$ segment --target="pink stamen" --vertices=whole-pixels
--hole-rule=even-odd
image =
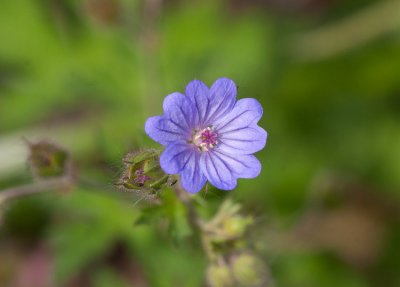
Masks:
[[[192,136],[191,140],[187,141],[195,145],[201,151],[207,151],[210,149],[215,147],[218,143],[218,135],[216,131],[210,126],[206,128],[199,131],[200,130],[195,130]]]
[[[215,145],[217,141],[217,134],[214,132],[208,129],[201,133],[201,137],[202,143],[204,143],[208,145]]]
[[[150,179],[150,177],[144,174],[144,173],[143,169],[139,169],[135,171],[135,177],[133,181],[136,183],[143,185],[146,181]]]

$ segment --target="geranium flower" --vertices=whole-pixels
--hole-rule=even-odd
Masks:
[[[145,125],[145,131],[152,139],[166,147],[160,158],[160,166],[167,173],[180,175],[182,187],[187,191],[193,193],[200,191],[207,181],[216,187],[223,190],[233,190],[237,184],[237,178],[253,178],[259,175],[261,169],[261,165],[257,158],[251,154],[263,149],[266,143],[267,132],[256,124],[262,116],[263,110],[259,102],[251,98],[247,98],[236,101],[237,87],[231,79],[221,78],[214,82],[210,89],[202,82],[198,80],[194,80],[187,85],[185,93],[173,93],[167,96],[163,103],[164,114],[160,116],[155,116],[148,119]]]

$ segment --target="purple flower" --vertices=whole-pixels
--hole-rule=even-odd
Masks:
[[[253,178],[259,175],[261,169],[261,165],[257,158],[251,154],[263,149],[266,143],[267,135],[266,131],[257,125],[263,111],[259,102],[251,98],[247,98],[236,101],[236,95],[237,91],[235,83],[231,80],[226,78],[220,78],[214,82],[210,89],[202,81],[196,80],[189,83],[186,88],[185,95],[180,93],[173,93],[167,96],[163,103],[164,114],[160,116],[155,116],[148,119],[145,125],[145,131],[152,139],[166,147],[160,158],[160,165],[166,173],[180,175],[183,188],[189,192],[195,193],[201,190],[207,180],[218,189],[231,190],[237,186],[237,178]]]

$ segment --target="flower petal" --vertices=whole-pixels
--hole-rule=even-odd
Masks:
[[[206,182],[206,178],[200,168],[199,162],[200,156],[198,151],[192,150],[190,158],[187,163],[185,167],[180,174],[181,178],[182,186],[185,190],[191,193],[197,193],[202,189]]]
[[[197,113],[195,113],[195,124],[201,126],[204,122],[207,111],[209,105],[208,92],[208,88],[203,82],[198,80],[194,80],[189,83],[186,87],[186,91],[185,92],[186,96],[189,97]]]
[[[254,153],[264,148],[266,143],[267,137],[267,132],[263,129],[256,125],[244,128],[240,128],[219,134],[219,143],[215,150],[220,150],[225,153],[237,155],[243,154],[245,155]]]
[[[217,119],[214,123],[215,127],[220,133],[248,126],[257,124],[263,113],[262,105],[255,99],[249,98],[238,100],[231,112],[225,116]]]
[[[160,166],[166,173],[171,174],[180,174],[181,178],[182,186],[185,190],[191,193],[195,193],[201,190],[205,183],[206,179],[203,173],[200,168],[199,163],[199,152],[191,145],[184,143],[180,143],[167,146],[166,150],[161,154],[160,159]]]
[[[221,160],[225,162],[228,167],[232,170],[235,177],[242,178],[255,178],[260,174],[261,170],[261,164],[255,156],[251,155],[231,155],[215,150],[214,152],[216,156],[218,156]]]
[[[201,154],[200,161],[200,165],[201,169],[209,182],[214,186],[220,189],[225,190],[231,190],[235,188],[237,183],[236,177],[233,176],[233,172],[228,165],[217,156],[211,152],[205,152]]]
[[[179,143],[173,144],[168,145],[164,152],[160,155],[160,166],[166,173],[171,174],[176,174],[180,172],[187,164],[189,159],[190,159],[193,148],[189,145],[185,143]]]
[[[217,130],[219,142],[217,149],[226,153],[238,155],[241,154],[251,154],[260,150],[265,146],[267,138],[267,132],[256,124],[262,116],[263,110],[259,102],[254,99],[246,98],[248,99],[242,99],[238,101],[231,112],[225,116],[220,118],[215,121],[215,129]]]
[[[163,104],[163,108],[166,116],[170,119],[172,123],[184,130],[188,131],[193,128],[194,116],[194,110],[193,105],[189,98],[184,95],[180,93],[172,93],[165,98]]]
[[[155,141],[163,145],[167,145],[169,143],[177,141],[184,140],[187,138],[187,131],[183,130],[179,127],[174,124],[168,119],[163,116],[155,116],[148,119],[145,124],[145,132]]]
[[[233,108],[235,104],[236,99],[237,89],[235,83],[231,80],[227,78],[220,78],[214,82],[210,89],[209,94],[209,98],[210,102],[207,111],[208,111],[206,119],[210,124],[216,119],[230,112]]]

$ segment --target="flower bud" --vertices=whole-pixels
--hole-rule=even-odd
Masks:
[[[225,218],[221,225],[221,229],[223,233],[227,239],[235,239],[244,236],[246,230],[248,226],[248,225],[252,223],[252,218],[239,215],[234,216],[229,218]]]
[[[159,159],[159,151],[151,149],[144,150],[135,152],[131,152],[126,155],[123,160],[124,165],[124,169],[120,178],[116,185],[127,191],[135,191],[146,192],[146,196],[153,196],[162,189],[165,185],[172,185],[176,182],[173,177],[164,173],[160,166]]]
[[[28,142],[29,152],[30,152],[29,159],[29,163],[33,173],[36,177],[42,179],[65,176],[71,175],[72,171],[72,165],[71,160],[67,151],[60,147],[50,142],[46,141],[41,141],[36,143],[32,143]]]
[[[206,274],[207,283],[209,287],[231,287],[235,286],[234,284],[234,280],[231,273],[229,266],[223,263],[213,263],[209,265],[207,269]]]
[[[230,264],[232,272],[238,286],[264,287],[268,285],[268,279],[267,275],[268,273],[265,264],[256,256],[250,253],[244,253],[231,256]]]
[[[203,228],[207,235],[212,241],[219,242],[234,240],[239,239],[243,237],[249,225],[253,223],[252,217],[248,216],[244,216],[239,213],[240,209],[240,205],[236,204],[229,200],[226,200],[221,206],[219,210],[212,220],[208,222],[203,224]]]

